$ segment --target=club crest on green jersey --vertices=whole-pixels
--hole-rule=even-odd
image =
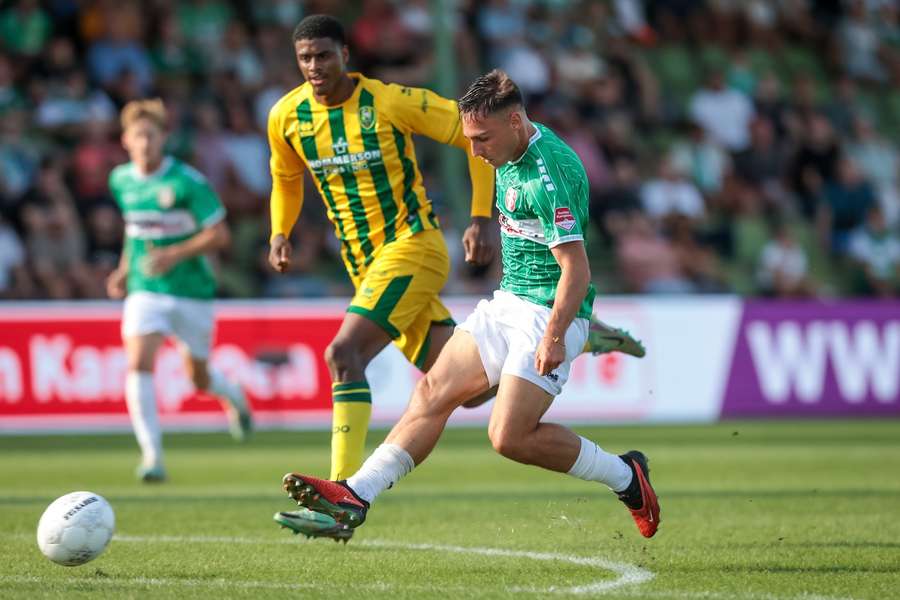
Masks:
[[[359,109],[359,115],[360,127],[364,130],[370,130],[375,126],[376,120],[376,115],[373,106],[361,106]]]
[[[157,194],[157,201],[160,207],[164,209],[168,209],[175,205],[175,192],[173,188],[166,186],[160,188]]]
[[[504,201],[506,207],[508,211],[513,212],[515,211],[518,193],[517,188],[509,187],[506,191]]]

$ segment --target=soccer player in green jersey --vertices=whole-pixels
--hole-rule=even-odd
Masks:
[[[242,389],[222,375],[209,369],[207,364],[214,324],[212,301],[217,284],[205,254],[228,245],[230,234],[224,219],[225,211],[218,198],[203,176],[193,168],[162,153],[166,137],[166,113],[162,100],[131,101],[121,113],[122,141],[131,161],[117,167],[110,175],[109,186],[122,212],[125,222],[125,243],[119,266],[107,279],[107,293],[113,299],[125,298],[122,329],[128,364],[125,394],[128,410],[143,457],[137,471],[138,478],[148,483],[165,480],[160,428],[152,377],[155,355],[167,336],[177,337],[187,371],[197,389],[208,391],[219,398],[228,416],[232,436],[242,441],[252,428],[251,417]]]
[[[558,424],[541,420],[568,378],[571,362],[580,354],[587,338],[594,292],[583,237],[588,220],[588,181],[578,155],[548,128],[527,118],[518,88],[504,72],[494,70],[476,80],[459,102],[463,131],[474,153],[496,168],[496,205],[500,212],[503,280],[491,300],[482,300],[472,314],[456,330],[431,368],[417,385],[406,411],[389,435],[356,473],[344,481],[330,481],[293,473],[284,476],[283,487],[297,503],[351,529],[361,524],[373,499],[423,461],[436,444],[452,411],[497,384],[497,393],[487,430],[494,449],[507,458],[606,485],[626,504],[643,537],[654,536],[659,522],[659,506],[649,479],[648,459],[639,451],[630,451],[617,456]]]

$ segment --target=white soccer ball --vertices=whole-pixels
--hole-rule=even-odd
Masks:
[[[77,566],[88,562],[100,555],[107,546],[114,533],[115,519],[111,506],[102,496],[86,491],[79,491],[62,496],[50,504],[44,512],[39,522],[37,532],[37,542],[42,553],[53,562],[66,566]]]

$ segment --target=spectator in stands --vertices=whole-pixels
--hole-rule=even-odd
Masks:
[[[190,76],[201,71],[202,58],[187,41],[181,26],[181,21],[174,15],[170,14],[163,17],[160,22],[158,35],[150,50],[150,57],[155,70],[158,76],[164,79]]]
[[[5,220],[0,212],[0,299],[26,299],[34,296],[34,285],[26,267],[26,255],[25,248],[14,228]]]
[[[257,213],[264,204],[272,185],[268,168],[269,158],[268,144],[263,136],[255,129],[249,110],[243,102],[232,102],[227,107],[228,122],[229,126],[223,140],[225,154],[229,161],[230,169],[234,176],[233,183],[238,186],[240,191],[232,197],[226,206],[229,211],[237,214],[246,213]]]
[[[612,238],[615,232],[621,229],[621,223],[629,218],[633,212],[641,211],[640,184],[640,178],[637,166],[634,160],[623,156],[616,160],[612,166],[612,185],[591,191],[589,216],[608,240]]]
[[[871,121],[865,118],[857,118],[854,122],[854,137],[847,145],[847,154],[859,167],[865,178],[873,185],[885,218],[889,225],[896,225],[900,220],[900,155],[895,145],[890,143],[885,137],[876,130]]]
[[[837,167],[837,174],[835,180],[826,184],[823,189],[817,218],[823,239],[829,240],[827,246],[835,255],[843,255],[847,250],[851,232],[863,223],[869,210],[876,204],[874,192],[871,185],[865,180],[856,164],[850,158],[840,158]]]
[[[201,68],[208,68],[213,62],[221,46],[222,39],[234,15],[232,4],[223,0],[189,0],[178,3],[176,14],[185,37],[195,46],[201,57]]]
[[[596,124],[600,146],[608,163],[612,163],[622,158],[633,160],[638,160],[638,150],[634,132],[634,127],[630,119],[625,114],[616,114],[610,116],[601,123]]]
[[[20,208],[26,192],[32,187],[41,157],[41,150],[35,140],[24,135],[27,122],[27,113],[20,109],[11,109],[0,115],[0,212],[18,225]]]
[[[753,101],[756,115],[767,119],[771,122],[776,138],[782,142],[788,134],[789,109],[787,101],[783,97],[781,84],[777,76],[771,71],[764,74],[759,80],[757,84]]]
[[[705,86],[694,94],[690,101],[689,114],[694,121],[707,131],[711,139],[730,151],[741,151],[749,144],[749,125],[754,115],[753,103],[743,93],[726,87],[724,75],[721,70],[713,69],[707,74]]]
[[[727,290],[725,283],[725,275],[718,257],[711,247],[701,243],[689,219],[681,217],[670,220],[670,238],[673,251],[676,257],[682,273],[690,281],[694,291],[702,293],[721,293]]]
[[[592,131],[582,126],[577,113],[568,102],[562,99],[554,99],[544,104],[549,110],[548,119],[554,129],[578,155],[583,163],[590,187],[591,194],[611,184],[611,176],[610,167]]]
[[[757,116],[750,125],[750,147],[735,154],[733,161],[735,175],[740,186],[753,188],[767,207],[777,208],[779,212],[784,210],[787,200],[786,191],[782,183],[787,155],[782,144],[775,138],[775,130],[770,119],[765,116]]]
[[[591,31],[579,29],[573,35],[571,41],[557,52],[554,58],[554,68],[557,79],[557,85],[568,94],[578,97],[584,96],[587,87],[605,74],[607,67],[602,58],[594,49],[594,35]]]
[[[618,76],[622,83],[622,96],[632,118],[642,125],[652,126],[658,122],[662,112],[659,85],[657,78],[648,65],[646,58],[623,37],[612,37],[606,42],[604,59],[610,73]]]
[[[70,73],[81,69],[79,62],[79,56],[72,40],[65,37],[55,37],[49,42],[36,67],[36,71],[41,79],[50,87],[62,86]]]
[[[31,264],[37,281],[47,298],[60,299],[101,297],[102,289],[95,289],[86,261],[86,243],[73,201],[63,179],[63,171],[58,161],[48,160],[42,164],[34,190],[30,192],[22,213],[22,218],[27,233],[26,244]]]
[[[838,134],[843,137],[852,135],[854,131],[854,123],[856,119],[864,117],[870,119],[874,118],[875,114],[859,94],[859,87],[856,81],[847,75],[843,75],[836,80],[828,101],[825,104],[823,111],[830,121]]]
[[[128,73],[134,78],[140,94],[145,95],[150,92],[154,77],[153,66],[146,48],[142,45],[142,16],[138,7],[133,4],[126,4],[110,11],[106,17],[107,29],[103,38],[94,43],[88,51],[87,62],[91,78],[102,87],[111,88],[119,81],[123,74]]]
[[[880,41],[875,26],[868,18],[865,0],[848,0],[849,11],[840,22],[838,32],[839,54],[846,72],[857,79],[881,82],[886,80],[886,72],[879,60]]]
[[[854,263],[860,267],[856,291],[869,295],[884,297],[895,297],[900,291],[900,238],[888,230],[882,211],[877,205],[872,205],[867,212],[865,224],[854,231],[850,239],[848,255]]]
[[[705,195],[715,197],[722,191],[724,181],[731,169],[731,160],[728,154],[716,143],[711,140],[704,129],[698,124],[689,122],[684,125],[687,135],[683,140],[675,144],[671,152],[672,164],[677,171],[687,174],[694,185]]]
[[[5,112],[10,109],[21,106],[23,102],[21,95],[15,84],[12,64],[11,59],[0,50],[0,117]]]
[[[802,138],[809,121],[821,115],[824,109],[820,100],[820,94],[817,82],[812,76],[806,73],[801,73],[793,78],[790,96],[787,124],[791,136],[795,138]]]
[[[193,162],[209,181],[211,185],[224,201],[228,191],[231,163],[226,147],[227,132],[224,125],[221,111],[216,103],[210,100],[206,100],[197,104],[193,111],[193,117],[196,127],[196,131],[193,142]]]
[[[635,122],[637,106],[629,104],[625,97],[624,81],[618,73],[605,69],[600,76],[585,84],[579,101],[578,111],[583,118],[592,123],[602,124],[614,117],[626,120],[631,124]]]
[[[661,160],[658,167],[658,176],[644,184],[641,189],[641,201],[646,214],[657,223],[663,224],[676,218],[684,218],[696,223],[705,217],[705,206],[703,197],[698,190],[673,163],[672,157],[666,157]]]
[[[521,4],[512,2],[508,0],[489,0],[477,13],[478,30],[489,47],[488,61],[495,63],[500,62],[510,40],[515,39],[523,39],[526,33],[527,23],[526,16]]]
[[[769,296],[784,298],[809,297],[815,295],[815,288],[809,274],[809,261],[806,253],[793,236],[790,229],[783,220],[776,218],[771,225],[772,234],[771,238],[762,249],[758,262],[756,275],[758,284],[762,293]]]
[[[82,134],[71,158],[71,177],[75,199],[80,213],[87,214],[89,207],[106,202],[112,202],[108,188],[108,177],[113,167],[126,161],[121,145],[113,141],[110,134],[112,122],[100,119],[90,119],[81,130]]]
[[[41,7],[40,2],[36,0],[18,0],[0,12],[0,42],[12,52],[25,58],[34,58],[42,51],[51,34],[52,24],[50,17]]]
[[[86,261],[91,291],[99,298],[106,297],[103,293],[105,283],[108,277],[118,266],[123,245],[123,223],[119,211],[111,199],[106,202],[94,204],[88,211],[85,221],[87,237]]]
[[[662,236],[652,222],[642,212],[632,212],[627,219],[622,221],[620,230],[616,231],[616,252],[618,264],[628,292],[635,293],[662,294],[681,294],[695,292],[695,288],[682,269],[682,265],[672,246],[667,239]]]
[[[798,197],[801,212],[808,218],[812,218],[816,211],[819,199],[826,184],[832,182],[835,178],[841,149],[829,121],[820,113],[813,113],[804,120],[803,138],[787,169],[792,190]]]
[[[248,90],[254,90],[261,85],[264,75],[264,70],[255,49],[249,42],[247,30],[241,21],[233,21],[228,27],[223,38],[221,47],[214,57],[212,68],[214,72],[232,72],[242,87]]]
[[[46,129],[73,140],[78,137],[79,127],[91,120],[100,121],[112,121],[116,114],[115,105],[103,91],[90,88],[86,74],[77,69],[69,72],[58,86],[50,87],[47,96],[37,107],[35,117],[37,124]]]
[[[360,71],[374,77],[403,84],[420,86],[428,81],[430,73],[430,55],[428,42],[430,38],[419,36],[406,25],[396,4],[385,0],[365,0],[362,13],[354,22],[350,34],[354,52],[354,59]]]

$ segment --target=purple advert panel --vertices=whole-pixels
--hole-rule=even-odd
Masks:
[[[721,417],[834,416],[900,416],[900,302],[857,301],[839,302],[795,302],[747,301],[744,305],[722,406]]]

